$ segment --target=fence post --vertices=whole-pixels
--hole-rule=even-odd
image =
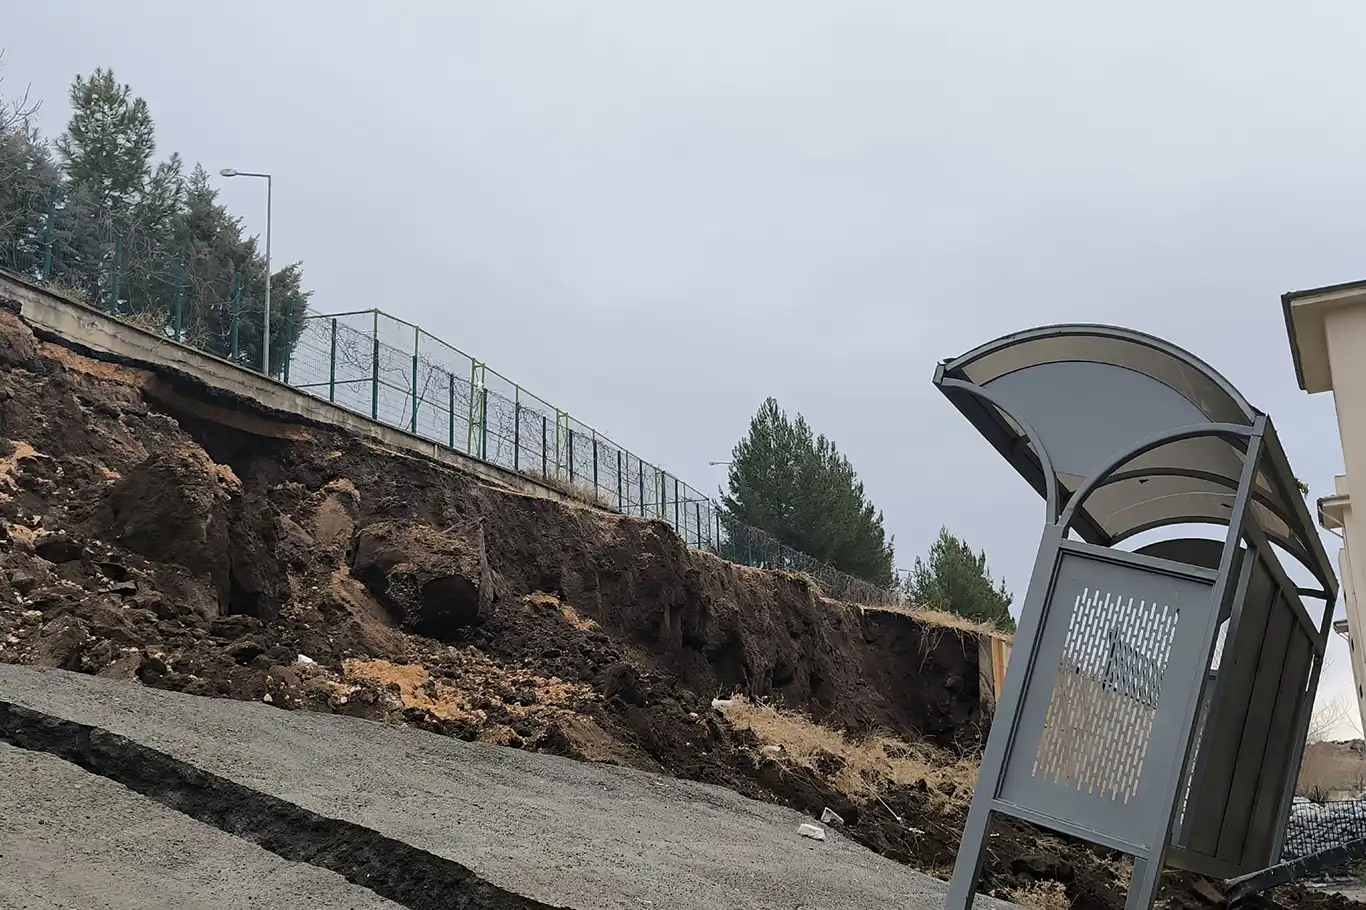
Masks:
[[[452,371],[448,371],[448,405],[449,429],[448,434],[450,449],[455,449],[455,379]]]
[[[239,334],[240,300],[241,295],[240,284],[240,275],[239,271],[234,271],[232,294],[230,299],[231,319],[230,335],[231,353],[231,358],[234,363],[240,363]]]
[[[487,451],[487,439],[488,437],[487,414],[488,390],[486,385],[481,385],[481,392],[480,419],[481,432],[480,453],[480,458],[486,461],[488,460]]]
[[[568,472],[569,480],[572,486],[574,480],[574,432],[572,427],[567,427],[567,436]]]
[[[467,441],[466,453],[478,457],[482,446],[483,430],[480,431],[480,437],[476,437],[476,419],[480,416],[479,405],[476,401],[476,390],[482,390],[486,387],[487,374],[486,365],[479,361],[472,359],[471,363],[470,386],[470,398],[468,408]],[[480,397],[481,401],[487,400]]]
[[[329,368],[329,402],[335,402],[336,375],[336,354],[338,323],[337,318],[333,317],[330,321],[330,345]]]
[[[289,383],[290,367],[294,342],[293,300],[292,295],[286,299],[285,316],[285,332],[283,358],[282,380],[287,386]]]
[[[174,340],[179,343],[182,339],[183,313],[187,282],[186,248],[182,244],[178,249],[177,262],[176,287],[174,300],[173,323]]]
[[[542,480],[549,480],[548,469],[548,453],[547,449],[548,439],[548,419],[546,415],[542,415]]]
[[[640,506],[640,512],[641,518],[645,516],[644,472],[643,469],[644,463],[638,457],[639,482]]]
[[[595,430],[592,439],[592,448],[593,460],[592,464],[593,470],[593,483],[595,498],[598,491],[599,483],[599,466],[598,443]]]
[[[558,480],[563,472],[562,456],[564,447],[564,442],[562,432],[562,424],[565,431],[568,427],[565,419],[566,415],[556,407],[556,432],[555,436],[556,460],[556,466],[555,479]]]
[[[682,526],[680,522],[680,486],[678,478],[675,475],[674,480],[674,524],[676,532],[682,534]]]
[[[515,388],[514,419],[514,471],[520,472],[520,414],[521,410],[520,401],[520,388],[519,386]]]
[[[52,250],[55,239],[55,228],[57,185],[53,184],[49,188],[47,196],[47,211],[45,220],[43,245],[44,249],[42,265],[40,274],[43,281],[49,280],[52,272]]]
[[[617,508],[620,513],[625,511],[623,500],[622,452],[618,449],[616,455],[617,466],[616,477],[616,483],[618,504]]]
[[[697,545],[698,550],[703,548],[702,527],[702,523],[700,507],[700,503],[695,501],[695,525]]]
[[[379,310],[372,310],[372,402],[371,415],[372,419],[377,419],[378,405],[380,350],[380,344],[378,336],[378,320]]]
[[[415,326],[414,348],[411,361],[411,399],[410,432],[417,434],[419,396],[418,389],[418,353],[420,345],[421,329]]]
[[[110,287],[107,310],[115,316],[119,315],[119,281],[123,250],[123,236],[116,233],[114,243],[114,252]]]

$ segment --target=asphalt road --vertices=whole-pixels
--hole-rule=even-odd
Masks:
[[[51,910],[58,907],[85,910],[249,910],[304,906],[324,910],[398,910],[398,906],[332,873],[306,864],[288,862],[251,843],[202,824],[105,779],[44,753],[25,751],[0,743],[0,903],[5,910]]]
[[[459,741],[411,729],[334,716],[283,711],[264,705],[184,696],[77,674],[0,665],[0,701],[110,731],[199,768],[323,816],[356,824],[466,866],[491,883],[530,899],[578,910],[731,908],[737,910],[939,910],[946,885],[874,854],[832,830],[824,843],[798,836],[798,826],[809,819],[786,809],[748,800],[726,790],[623,769]],[[1003,908],[1008,904],[979,898],[978,907]]]

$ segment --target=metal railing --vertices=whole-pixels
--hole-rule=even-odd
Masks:
[[[768,533],[737,521],[720,505],[660,466],[652,464],[471,356],[403,320],[377,310],[321,315],[310,313],[302,294],[277,299],[271,315],[271,372],[291,386],[472,457],[525,475],[596,505],[626,514],[664,521],[688,544],[739,564],[809,576],[829,597],[866,604],[901,603],[901,594],[845,573],[786,545]],[[0,266],[85,304],[246,367],[259,368],[264,276],[261,260],[240,253],[230,262],[207,240],[185,226],[186,213],[153,216],[126,207],[116,214],[61,183],[46,187],[15,184],[0,188]]]

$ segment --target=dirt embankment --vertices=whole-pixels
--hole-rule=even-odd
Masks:
[[[409,723],[447,734],[634,766],[721,785],[819,815],[827,805],[844,816],[848,833],[883,854],[944,873],[956,846],[967,788],[951,774],[892,774],[876,785],[840,786],[862,759],[835,746],[809,749],[800,760],[712,707],[712,698],[741,694],[754,704],[776,704],[858,737],[881,733],[915,745],[917,762],[971,765],[983,730],[976,636],[893,613],[828,602],[799,579],[739,567],[687,548],[664,524],[496,489],[436,463],[380,450],[330,428],[280,422],[251,404],[140,367],[104,362],[37,339],[15,315],[0,308],[0,661],[56,666],[170,689]],[[994,841],[983,884],[1002,895],[1055,879],[1080,906],[1123,906],[1111,859],[1007,825]],[[906,769],[906,749],[883,736],[876,761]]]

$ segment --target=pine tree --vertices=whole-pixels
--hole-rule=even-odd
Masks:
[[[182,310],[183,334],[190,343],[248,366],[259,365],[265,265],[254,238],[243,236],[242,222],[217,201],[217,193],[206,170],[198,164],[186,182],[183,205],[175,220],[172,245],[184,259],[184,271],[188,277]],[[272,273],[271,354],[272,372],[280,372],[287,350],[296,342],[305,323],[309,294],[302,289],[301,264],[295,263]]]
[[[178,323],[183,340],[247,366],[260,366],[266,265],[255,238],[244,236],[242,222],[220,205],[206,170],[197,165],[188,178],[178,154],[155,164],[156,130],[148,105],[109,70],[97,69],[89,78],[77,76],[70,89],[72,113],[67,129],[55,144],[65,181],[60,183],[57,221],[63,226],[57,241],[64,281],[84,293],[91,303],[132,315],[171,334]],[[304,326],[309,294],[302,289],[301,264],[293,263],[271,275],[271,365],[278,375]]]
[[[11,108],[0,113],[0,262],[14,270],[41,278],[44,264],[44,245],[49,225],[49,212],[56,201],[55,191],[60,175],[45,144],[26,116],[7,116],[16,110]]]
[[[147,103],[141,97],[133,97],[130,86],[118,84],[112,70],[97,68],[89,78],[77,76],[70,87],[69,96],[72,112],[66,131],[57,141],[56,147],[72,190],[111,216],[127,218],[143,198],[152,170],[152,157],[155,151],[155,129]]]
[[[967,542],[953,535],[946,528],[942,528],[930,550],[927,562],[917,556],[906,586],[906,594],[913,603],[939,608],[974,620],[991,623],[1004,631],[1015,632],[1015,622],[1009,612],[1011,597],[1003,579],[998,585],[992,581],[985,552],[974,553]]]
[[[763,530],[788,546],[854,576],[882,586],[894,585],[892,542],[885,535],[882,516],[866,499],[865,491],[849,461],[825,435],[816,435],[801,414],[791,421],[774,399],[769,397],[752,419],[749,434],[734,447],[725,507],[736,520]]]

